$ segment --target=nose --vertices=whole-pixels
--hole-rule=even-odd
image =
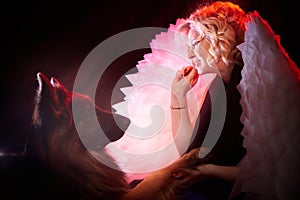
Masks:
[[[195,57],[194,50],[194,48],[190,47],[188,47],[188,58],[191,59]]]

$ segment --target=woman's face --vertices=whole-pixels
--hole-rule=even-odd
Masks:
[[[231,74],[233,67],[233,65],[228,66],[220,59],[214,63],[212,57],[209,52],[209,49],[211,45],[210,41],[205,37],[200,38],[200,40],[198,36],[198,39],[190,39],[189,42],[188,56],[191,60],[194,67],[197,68],[200,74],[209,73],[218,73],[227,84],[230,79]],[[195,37],[197,37],[197,34],[194,34]],[[211,61],[210,65],[208,62],[210,62]],[[207,59],[210,58],[212,59]]]
[[[200,73],[205,73],[213,71],[217,71],[216,70],[211,68],[207,62],[207,58],[211,57],[210,56],[209,51],[210,45],[209,41],[205,38],[200,39],[192,40],[191,41],[189,45],[188,54],[189,59],[191,59],[193,66],[197,68],[198,69]]]

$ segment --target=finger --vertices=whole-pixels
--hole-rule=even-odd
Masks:
[[[180,190],[186,189],[186,188],[190,187],[191,183],[190,178],[186,178],[181,180],[179,180],[176,184],[175,182],[175,187]]]
[[[185,77],[186,76],[193,70],[193,67],[192,66],[188,66],[186,67],[185,67],[183,71]]]
[[[178,70],[181,74],[185,74],[184,73],[186,69],[186,67],[184,67],[179,70]]]
[[[178,82],[179,81],[183,78],[183,74],[182,70],[177,70],[176,74],[176,78]]]
[[[184,187],[178,183],[174,184],[174,190],[175,194],[180,194],[184,192],[186,190],[185,187]]]
[[[175,171],[177,172],[172,173],[173,178],[178,179],[180,179],[184,177],[185,175],[185,174],[179,171]]]
[[[196,75],[193,77],[192,82],[192,86],[194,86],[198,81],[199,75],[197,72]]]
[[[189,81],[192,86],[193,86],[197,83],[199,75],[197,69],[193,68],[187,76],[184,77]]]
[[[190,79],[192,79],[196,74],[197,76],[198,72],[196,68],[192,67],[191,68],[189,71],[189,72],[186,77]]]
[[[175,178],[179,179],[184,177],[188,175],[190,172],[188,170],[181,168],[173,172],[172,176]]]

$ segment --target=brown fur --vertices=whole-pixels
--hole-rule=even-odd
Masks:
[[[171,200],[175,199],[175,195],[173,189],[173,181],[171,177],[173,171],[180,167],[187,167],[190,163],[196,159],[194,154],[187,154],[171,165],[155,172],[140,183],[135,187],[131,189],[127,183],[123,172],[119,170],[113,159],[109,155],[97,153],[98,158],[110,163],[110,166],[115,166],[114,169],[96,159],[92,151],[88,151],[82,143],[79,137],[72,118],[71,105],[71,99],[76,97],[76,103],[84,109],[92,106],[96,108],[96,112],[104,112],[91,101],[90,98],[83,95],[69,92],[65,87],[54,78],[50,81],[44,74],[39,73],[38,78],[40,86],[35,99],[35,108],[33,114],[33,124],[38,131],[38,152],[40,157],[49,163],[49,165],[70,182],[75,184],[77,189],[84,195],[85,199],[93,199],[136,200],[140,199]]]

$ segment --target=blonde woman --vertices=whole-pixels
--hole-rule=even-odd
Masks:
[[[189,169],[180,169],[175,171],[173,175],[177,182],[178,189],[182,190],[203,179],[206,179],[205,183],[196,189],[202,190],[204,196],[210,194],[210,198],[219,199],[223,199],[229,196],[232,184],[236,177],[239,169],[237,165],[246,152],[242,145],[243,139],[240,134],[242,130],[243,126],[240,120],[242,109],[239,103],[241,97],[236,87],[239,83],[241,79],[241,71],[243,63],[240,51],[237,49],[237,45],[243,42],[245,27],[246,14],[239,6],[228,2],[217,2],[204,6],[195,11],[183,25],[179,27],[179,31],[187,34],[189,42],[188,55],[194,65],[185,67],[178,71],[172,85],[171,105],[172,127],[173,132],[179,135],[185,135],[186,144],[191,139],[194,128],[189,117],[187,106],[187,92],[197,83],[199,74],[212,73],[217,73],[222,79],[226,92],[227,106],[225,122],[221,132],[220,138],[214,147],[206,157],[202,160],[202,164],[197,165]],[[208,92],[199,115],[200,121],[196,136],[190,148],[200,147],[208,130],[211,116],[211,107],[220,102],[211,99]],[[223,88],[217,82],[213,82],[210,88],[217,88],[221,90]],[[219,179],[216,183],[207,179]],[[199,148],[193,151],[198,154]],[[225,181],[220,186],[220,180]],[[211,190],[217,191],[219,192],[211,192]],[[186,134],[179,134],[183,132]]]
[[[187,94],[198,80],[199,74],[218,73],[222,79],[226,94],[227,105],[225,122],[220,134],[219,140],[207,155],[192,167],[175,170],[173,174],[178,191],[183,191],[188,187],[190,192],[184,192],[183,199],[196,194],[206,199],[292,199],[299,195],[299,176],[295,176],[300,166],[299,157],[299,145],[300,112],[298,99],[300,98],[300,70],[281,45],[278,35],[275,35],[271,27],[256,11],[247,14],[238,6],[229,2],[216,2],[200,8],[194,12],[180,30],[189,36],[189,57],[192,61],[192,66],[185,67],[177,72],[177,76],[173,79],[171,102],[173,131],[178,134],[184,134],[190,139],[194,128],[189,120]],[[201,155],[201,149],[195,147],[203,146],[203,138],[210,129],[211,109],[220,102],[213,101],[211,96],[207,95],[199,116],[200,122],[197,128],[197,135],[189,149],[196,148],[188,153],[190,154]],[[210,88],[215,85],[214,81]]]

